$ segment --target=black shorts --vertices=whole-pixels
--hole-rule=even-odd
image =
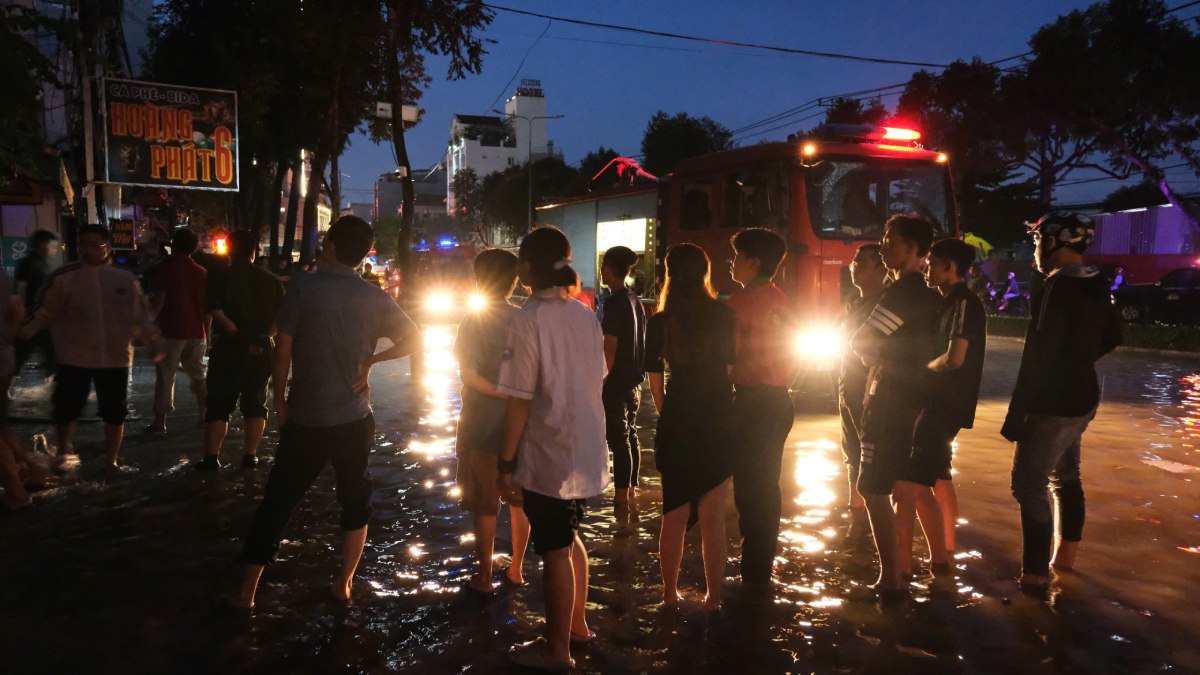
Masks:
[[[561,499],[522,489],[524,509],[531,527],[531,537],[535,552],[543,558],[549,552],[571,546],[580,527],[584,512],[584,499]]]
[[[127,389],[129,368],[85,368],[71,365],[59,364],[56,371],[54,391],[52,395],[53,412],[52,416],[55,424],[60,426],[79,420],[94,382],[100,418],[107,424],[118,425],[123,424],[128,414],[127,401]]]
[[[895,483],[904,474],[913,447],[914,427],[921,410],[920,406],[914,405],[901,394],[874,395],[865,406],[861,428],[861,466],[857,487],[859,493],[863,495],[882,496],[891,494]]]
[[[205,422],[228,421],[232,413],[239,403],[243,418],[267,418],[267,399],[270,379],[272,374],[272,350],[269,340],[242,341],[235,338],[220,338],[214,345],[210,356],[208,372]]]
[[[937,480],[951,480],[952,444],[959,431],[960,427],[935,411],[927,409],[921,413],[916,422],[914,433],[912,453],[907,466],[901,477],[902,480],[934,488]]]

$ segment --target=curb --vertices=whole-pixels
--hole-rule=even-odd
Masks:
[[[1147,354],[1152,355],[1176,357],[1200,359],[1200,352],[1196,351],[1189,351],[1169,350],[1126,346],[1122,345],[1117,347],[1115,351]],[[988,335],[988,340],[998,340],[1024,344],[1024,338],[1010,336]]]

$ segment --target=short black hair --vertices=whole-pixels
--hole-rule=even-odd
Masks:
[[[107,243],[111,242],[112,235],[109,229],[101,225],[95,224],[87,224],[80,227],[78,231],[78,236],[81,241],[84,235],[98,235],[103,241]]]
[[[568,239],[562,231],[551,225],[545,225],[535,229],[523,237],[518,250],[518,258],[529,265],[529,281],[534,291],[556,287],[570,288],[576,285],[579,276],[570,265],[571,255],[571,247]]]
[[[369,252],[374,242],[374,232],[372,227],[362,219],[351,215],[339,217],[328,229],[325,236],[327,240],[334,243],[337,261],[351,267],[356,267]]]
[[[253,232],[241,230],[232,233],[229,238],[229,256],[231,259],[248,260],[259,250],[259,237]]]
[[[35,249],[45,243],[58,240],[58,236],[54,233],[44,229],[36,230],[31,237],[31,244]]]
[[[870,258],[877,266],[882,267],[883,265],[881,250],[881,245],[876,243],[868,243],[859,246],[856,252],[855,257],[861,254]]]
[[[172,237],[171,252],[176,255],[190,255],[196,251],[199,245],[199,239],[196,234],[187,228],[181,228],[175,230]]]
[[[944,239],[935,243],[930,247],[929,256],[951,261],[954,265],[958,276],[963,277],[970,270],[976,259],[976,251],[974,247],[959,239]]]
[[[933,239],[934,226],[925,218],[917,214],[899,214],[891,216],[885,223],[885,232],[892,232],[901,236],[916,245],[918,257],[923,257],[929,252]]]
[[[503,249],[486,249],[477,255],[473,264],[473,271],[476,282],[481,291],[492,296],[505,296],[512,290],[517,277],[518,257],[511,252]]]
[[[751,228],[739,232],[731,238],[731,245],[737,253],[759,260],[760,264],[759,271],[759,277],[773,278],[776,274],[780,264],[787,254],[787,245],[783,238],[775,232],[762,228]]]
[[[633,267],[637,264],[639,256],[630,248],[623,246],[614,246],[605,251],[602,260],[602,266],[607,266],[627,277]]]

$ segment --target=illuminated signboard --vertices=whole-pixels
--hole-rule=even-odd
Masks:
[[[116,184],[232,191],[237,191],[239,186],[237,135],[237,92],[133,81],[109,78],[104,80],[105,152],[105,181]]]
[[[601,254],[613,246],[625,246],[637,253],[645,253],[648,239],[648,219],[643,218],[601,222],[597,223],[597,253]]]

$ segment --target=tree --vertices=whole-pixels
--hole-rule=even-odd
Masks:
[[[725,127],[707,117],[694,118],[685,113],[678,113],[674,116],[668,116],[666,112],[659,110],[649,119],[640,148],[644,157],[643,166],[650,173],[661,176],[671,172],[680,161],[692,157],[732,148],[732,133]]]
[[[394,115],[399,116],[404,104],[415,104],[430,80],[425,67],[425,54],[449,56],[447,79],[458,79],[480,71],[485,50],[478,32],[492,22],[492,14],[480,0],[380,0],[386,27],[378,43],[381,50],[382,77],[377,91],[381,98],[392,103]],[[398,162],[405,173],[402,179],[402,222],[398,234],[397,261],[402,273],[408,270],[415,212],[415,192],[404,134],[404,123],[386,125],[374,125],[372,136],[377,142],[388,138],[392,141]]]
[[[1094,139],[1096,150],[1104,154],[1106,161],[1088,165],[1118,178],[1137,171],[1156,184],[1166,199],[1186,214],[1194,227],[1200,228],[1200,223],[1181,201],[1162,168],[1168,158],[1179,155],[1200,176],[1196,142],[1200,134],[1200,96],[1189,64],[1200,62],[1200,40],[1186,23],[1168,14],[1161,0],[1110,0],[1067,14],[1039,30],[1030,41],[1033,56],[1027,67],[1028,79],[1036,101],[1070,126],[1074,134]]]
[[[590,181],[594,180],[598,173],[606,167],[611,160],[619,156],[615,150],[601,145],[597,149],[586,154],[579,164],[579,172]]]
[[[4,105],[0,105],[0,188],[16,177],[53,184],[58,178],[52,155],[46,152],[47,145],[41,122],[43,113],[42,91],[44,86],[58,84],[54,66],[27,37],[35,31],[49,31],[65,42],[69,26],[41,15],[34,10],[14,5],[0,6],[0,91],[4,91]]]
[[[1099,207],[1106,212],[1110,212],[1149,207],[1162,205],[1168,203],[1157,183],[1151,180],[1144,180],[1136,184],[1119,187],[1107,195]]]
[[[482,185],[475,170],[470,167],[457,171],[451,180],[451,191],[454,196],[454,212],[452,216],[460,232],[474,235],[482,244],[491,245],[483,224],[482,202],[483,198]]]
[[[480,184],[479,205],[482,227],[498,227],[508,238],[518,238],[526,232],[529,202],[528,183],[528,172],[522,167],[512,167],[502,172],[496,172],[484,177]],[[567,165],[558,157],[546,157],[534,162],[532,172],[534,177],[532,189],[533,204],[586,194],[588,179],[581,172]]]
[[[825,123],[830,124],[882,124],[891,114],[879,99],[870,99],[864,107],[863,101],[858,99],[837,97],[829,102],[826,114]]]

